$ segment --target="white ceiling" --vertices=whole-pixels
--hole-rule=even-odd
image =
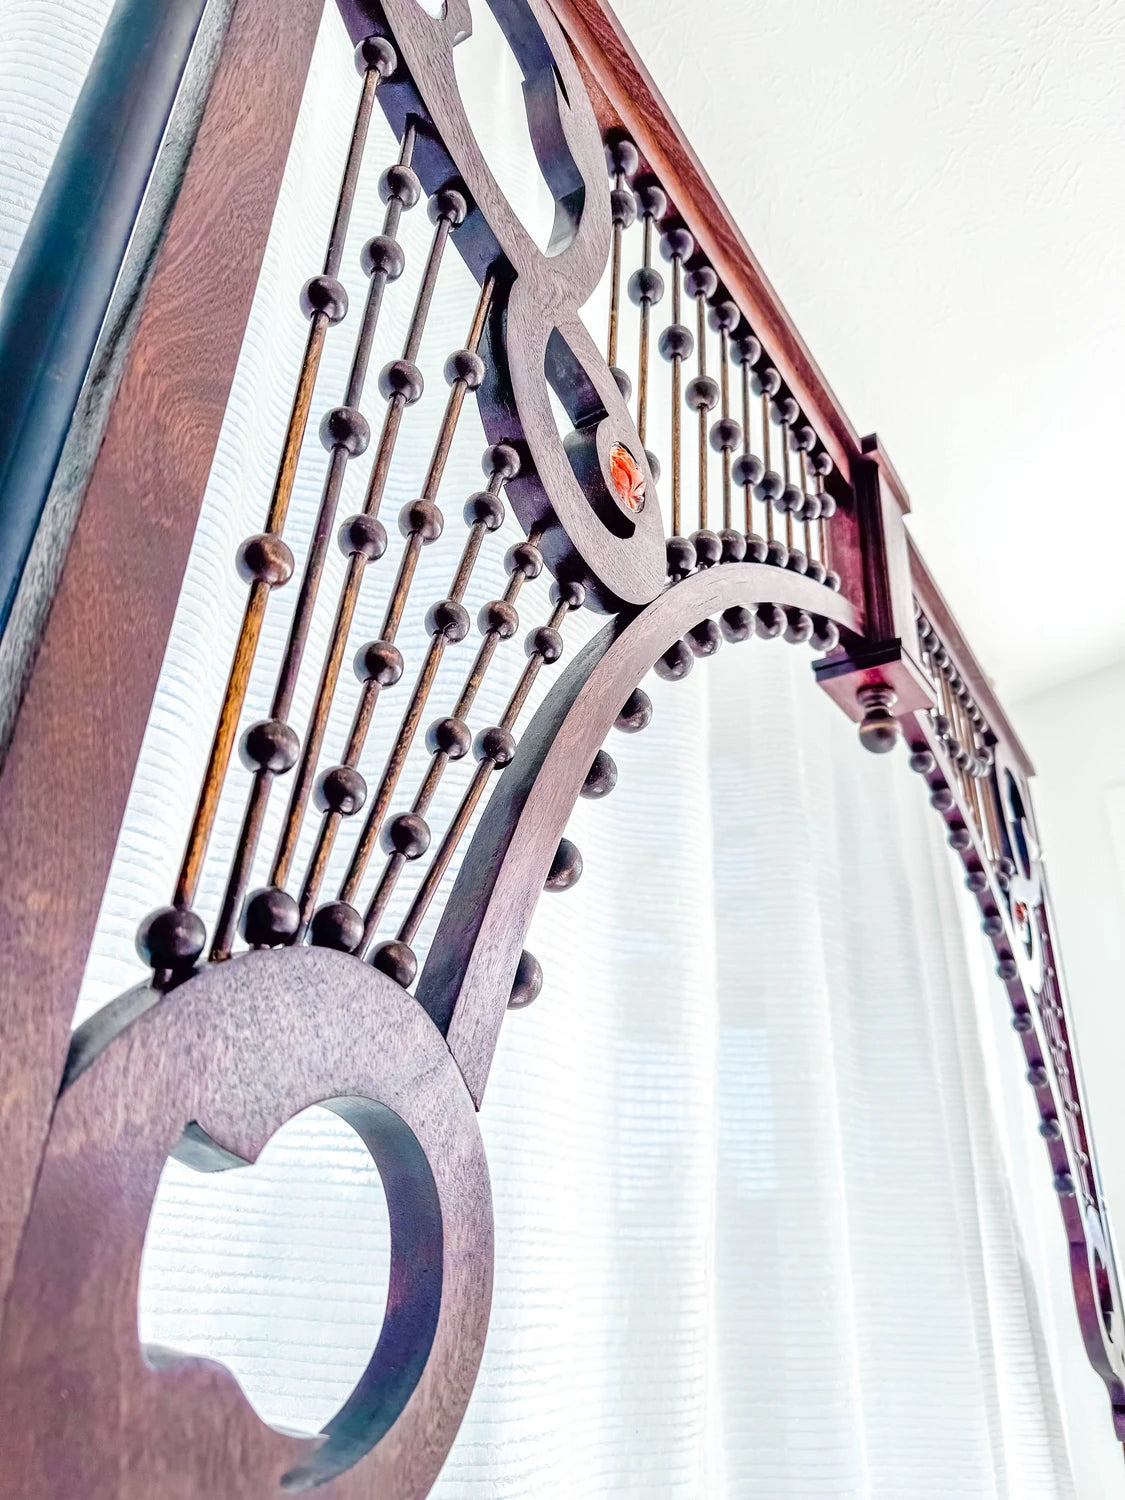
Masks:
[[[808,0],[765,6],[730,0],[615,0],[623,23],[859,431],[877,430],[913,498],[912,530],[988,671],[1008,698],[1039,691],[1125,655],[1125,6],[1118,0]]]

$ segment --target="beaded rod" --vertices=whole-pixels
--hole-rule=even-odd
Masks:
[[[729,362],[730,354],[730,340],[728,328],[725,323],[720,326],[720,414],[725,425],[730,420]],[[721,453],[723,527],[728,530],[732,529],[733,523],[731,471],[731,459],[730,448],[724,444]]]
[[[744,469],[746,476],[743,486],[744,504],[744,528],[747,535],[751,536],[755,534],[753,511],[753,483],[750,477],[749,461],[752,457],[751,444],[751,415],[750,362],[744,359],[741,364],[741,383]]]
[[[699,528],[704,531],[708,528],[707,447],[707,407],[701,402],[698,408],[698,506]],[[697,372],[700,382],[706,378],[706,305],[704,292],[701,288],[696,295],[697,347]]]
[[[607,343],[607,364],[614,368],[617,363],[623,226],[615,212],[613,218],[612,237],[610,298]],[[619,193],[624,190],[624,173],[619,169],[614,176],[614,190]]]
[[[770,419],[769,407],[770,397],[768,391],[763,387],[760,400],[763,437],[763,459],[766,473],[772,473]],[[772,542],[775,538],[773,503],[767,495],[764,499],[767,542]]]
[[[485,605],[480,613],[481,643],[450,717],[435,721],[426,735],[431,759],[410,809],[410,817],[424,820],[450,760],[462,758],[471,747],[471,736],[466,721],[500,641],[511,637],[519,625],[514,605],[526,578],[537,576],[543,563],[537,549],[541,534],[537,527],[529,534],[527,541],[511,549],[508,560],[510,580],[501,599]],[[365,922],[366,942],[377,929],[405,862],[405,856],[396,848],[388,856]]]
[[[409,700],[339,892],[339,901],[352,905],[368,865],[421,718],[447,643],[463,640],[469,624],[461,599],[469,580],[486,526],[493,530],[503,515],[497,498],[502,485],[519,470],[515,451],[501,444],[487,450],[488,484],[485,492],[471,498],[466,507],[466,518],[470,520],[470,533],[456,571],[450,596],[433,607],[429,614],[430,643]],[[441,517],[432,502],[420,501],[407,508],[407,516],[419,512],[419,522],[412,526],[399,578],[414,573],[411,558],[417,555],[416,537],[423,537],[422,524],[428,525],[431,538],[440,533]],[[392,600],[384,630],[396,630],[409,580],[402,589],[395,587],[400,601]],[[487,519],[477,519],[478,509],[487,512]]]
[[[559,628],[570,609],[577,606],[565,597],[560,596],[546,626],[531,632],[527,640],[528,660],[497,727],[482,732],[477,741],[479,764],[467,788],[398,932],[397,944],[410,945],[429,908],[494,769],[508,764],[515,752],[515,742],[511,733],[542,665],[558,661],[562,647]],[[557,585],[553,593],[560,593]]]
[[[270,878],[271,886],[285,885],[304,818],[366,566],[384,553],[387,533],[376,519],[383,488],[368,487],[362,514],[344,525],[340,540],[349,553],[347,570],[306,736],[301,762],[292,791]],[[423,488],[423,499],[431,501],[437,489],[468,388],[479,386],[484,370],[477,354],[495,283],[488,277],[478,298],[465,349],[453,356],[447,366],[447,375],[452,375],[448,400]],[[449,218],[440,217],[407,336],[404,358],[412,363],[431,300],[440,257],[449,232]],[[381,448],[390,424],[391,411],[401,411],[401,395],[396,390],[389,398]]]
[[[358,405],[367,371],[375,325],[382,307],[385,281],[397,279],[404,265],[401,249],[391,234],[384,233],[365,245],[363,262],[372,280],[345,390],[351,401],[328,412],[321,425],[321,440],[331,453],[295,608],[266,726],[256,726],[262,744],[247,743],[248,757],[256,768],[213,942],[211,959],[220,960],[229,957],[274,778],[294,766],[300,746],[288,723],[321,582],[330,537],[349,459],[365,452],[371,433]],[[416,134],[411,121],[404,135],[398,163],[383,174],[379,190],[387,205],[386,224],[396,232],[402,211],[418,202],[421,184],[410,166]],[[443,247],[449,231],[441,217],[433,241]]]
[[[173,897],[175,907],[190,907],[195,898],[234,743],[271,588],[287,581],[292,572],[292,555],[281,541],[328,327],[346,314],[346,296],[336,280],[353,205],[359,170],[367,139],[375,92],[382,78],[396,66],[393,49],[383,41],[377,48],[372,40],[332,222],[321,273],[306,286],[302,300],[311,320],[262,534],[242,549],[241,570],[252,571],[248,596],[216,726]]]
[[[646,293],[641,295],[639,307],[638,385],[637,402],[637,432],[642,445],[646,443],[647,422],[651,296]],[[652,226],[653,220],[651,212],[647,211],[642,214],[642,271],[648,273],[651,269]]]
[[[672,495],[672,534],[679,537],[682,533],[681,473],[682,463],[682,354],[674,351],[671,362],[672,388],[671,393]],[[682,256],[674,255],[671,262],[672,288],[672,323],[678,329],[681,323],[681,286]]]

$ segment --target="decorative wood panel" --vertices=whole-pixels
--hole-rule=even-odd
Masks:
[[[563,832],[577,798],[613,792],[609,731],[642,732],[652,712],[641,682],[650,669],[674,682],[728,644],[779,636],[817,651],[816,677],[877,753],[905,744],[962,859],[1010,996],[1062,1208],[1083,1335],[1125,1437],[1121,1293],[1057,964],[1023,752],[903,528],[909,499],[877,439],[859,440],[610,13],[590,0],[489,0],[521,72],[531,138],[556,210],[550,251],[540,251],[497,182],[473,132],[457,83],[453,51],[472,25],[467,0],[431,15],[413,0],[340,0],[358,62],[356,109],[323,258],[299,293],[309,328],[265,515],[235,560],[248,588],[226,687],[189,827],[177,880],[137,934],[152,979],[96,1014],[67,1044],[67,1029],[265,242],[319,8],[239,1],[0,783],[2,949],[0,1115],[7,1166],[0,1245],[0,1396],[13,1440],[0,1455],[0,1477],[13,1495],[245,1496],[322,1487],[339,1496],[425,1496],[457,1432],[484,1345],[492,1281],[489,1179],[476,1121],[504,1014],[534,1001],[543,975],[523,943],[541,889],[565,891],[581,876],[581,853]],[[260,1424],[225,1371],[139,1348],[135,1314],[140,1252],[161,1165],[170,1153],[207,1170],[251,1161],[286,1118],[322,1100],[357,1128],[381,1170],[392,1223],[391,1295],[379,1344],[355,1392],[317,1441],[287,1438]],[[393,128],[398,153],[381,164],[382,227],[363,246],[366,297],[349,309],[340,262],[376,107]],[[479,612],[477,644],[454,701],[440,701],[439,665],[469,635],[468,584],[510,507],[524,536],[506,555],[506,589]],[[417,360],[441,275],[457,254],[480,287],[467,327],[450,331],[444,393],[429,392]],[[220,909],[209,929],[196,901],[235,747],[252,776]],[[405,270],[401,223],[424,202],[432,226],[400,353],[373,372],[374,337]],[[419,401],[443,409],[419,492],[389,524],[383,508],[394,450]],[[296,601],[267,717],[247,724],[246,689],[274,591],[290,588]],[[312,540],[298,559],[285,534],[299,450],[314,419],[326,454]],[[486,435],[481,486],[451,515],[441,485],[462,413],[475,402]],[[476,722],[481,683],[522,629],[524,664],[496,722]],[[521,727],[532,686],[569,651],[568,618],[586,608],[607,618]],[[352,335],[352,356],[339,405],[313,410],[325,342]],[[377,585],[386,601],[380,630],[344,668],[360,595]],[[431,828],[436,791],[454,762],[476,759],[448,825]],[[579,313],[609,265],[609,313],[604,354]],[[464,843],[467,847],[424,964],[417,936]],[[371,469],[359,510],[340,515],[348,463],[370,449]],[[521,591],[544,570],[554,578],[547,615],[520,624]],[[378,937],[406,867],[424,870],[393,938]],[[445,594],[419,598],[422,550],[449,559]],[[60,791],[59,768],[98,762],[98,793]],[[341,755],[328,753],[329,713],[343,701],[352,715]],[[635,379],[622,368],[626,298],[636,309]],[[401,650],[404,620],[425,620],[426,648],[412,661]],[[394,725],[384,765],[369,765],[372,723]],[[422,736],[429,756],[419,784],[406,787],[410,751]],[[328,881],[333,847],[347,836],[351,855],[340,883]],[[315,682],[308,724],[294,723],[299,681]],[[336,544],[347,561],[334,598],[325,559]],[[285,799],[279,835],[267,835],[267,805]],[[249,889],[258,854],[269,856],[267,884]],[[332,620],[322,653],[312,621]]]

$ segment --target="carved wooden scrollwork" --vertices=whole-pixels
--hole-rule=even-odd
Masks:
[[[331,1495],[407,1500],[428,1494],[465,1412],[486,1336],[492,1273],[492,1205],[477,1118],[505,1009],[533,999],[540,979],[522,943],[544,882],[566,887],[580,866],[559,841],[582,787],[611,788],[616,773],[601,746],[612,726],[640,728],[648,716],[637,686],[651,668],[674,680],[727,643],[780,636],[821,653],[816,676],[878,752],[906,740],[982,910],[1027,1057],[1064,1215],[1082,1331],[1125,1437],[1125,1334],[1117,1269],[1074,1060],[1022,752],[902,529],[906,493],[875,438],[860,443],[674,128],[653,133],[651,84],[619,36],[580,64],[570,43],[590,39],[578,0],[488,0],[520,69],[532,142],[556,210],[550,246],[541,252],[501,189],[477,141],[457,85],[455,51],[472,26],[468,0],[448,0],[438,16],[412,0],[339,0],[361,73],[359,105],[323,266],[301,292],[309,333],[265,522],[238,552],[248,599],[172,902],[154,911],[140,938],[154,978],[96,1015],[61,1053],[77,960],[46,964],[51,1004],[19,1031],[15,1205],[0,1246],[0,1404],[11,1441],[0,1450],[0,1482],[22,1497],[89,1496],[90,1500],[265,1496],[322,1487]],[[368,1145],[385,1183],[392,1227],[391,1297],[377,1349],[350,1399],[317,1440],[293,1439],[263,1426],[223,1369],[139,1348],[135,1305],[141,1248],[160,1169],[169,1153],[210,1170],[251,1162],[285,1119],[320,1101],[349,1121]],[[182,488],[198,503],[238,345],[228,337],[209,379],[184,389],[181,360],[160,361],[170,325],[157,319],[123,385],[69,573],[0,794],[0,828],[14,833],[3,910],[23,912],[41,900],[25,861],[28,770],[55,742],[67,693],[50,672],[83,627],[78,585],[118,547],[108,500],[181,518],[174,533],[136,542],[162,565],[150,593],[142,688],[115,721],[112,651],[97,662],[117,769],[93,864],[105,873],[189,536]],[[348,312],[339,264],[372,111],[378,103],[399,144],[382,177],[384,225],[362,251],[368,288],[344,398],[320,423],[327,459],[320,507],[301,569],[282,533],[325,340]],[[481,287],[466,335],[444,365],[449,392],[429,468],[392,544],[379,510],[399,428],[424,391],[418,349],[447,246],[453,246]],[[447,597],[429,603],[422,660],[407,662],[396,642],[421,551],[443,537],[440,480],[465,402],[476,401],[488,442]],[[259,0],[239,0],[199,149],[234,171],[221,146],[248,90],[250,144],[260,146],[266,197],[280,174],[264,36],[275,20]],[[507,555],[507,590],[480,612],[480,645],[455,705],[422,729],[442,655],[467,637],[466,584],[509,500],[524,534]],[[369,419],[368,363],[383,300],[405,269],[399,224],[425,193],[434,227],[401,354],[380,371],[381,431]],[[181,465],[125,464],[127,422],[147,377],[200,421],[199,451]],[[238,731],[252,783],[220,913],[210,935],[193,903]],[[520,590],[545,567],[554,576],[550,614],[526,635],[526,662],[497,724],[468,723],[486,670],[517,630]],[[271,593],[293,580],[298,597],[269,718],[243,726],[246,686]],[[185,302],[205,198],[190,175],[153,291],[159,308]],[[360,688],[341,687],[344,649],[367,570],[387,555],[384,628],[356,657]],[[566,617],[589,604],[612,618],[563,670],[517,743],[516,728],[536,677],[564,656]],[[642,251],[627,290],[639,308],[638,393],[617,366],[623,235],[638,217]],[[650,450],[650,342],[670,369],[672,443],[665,479]],[[470,749],[477,762],[448,828],[434,841],[426,818],[439,780]],[[48,942],[17,922],[9,1004],[18,1022]],[[272,786],[288,775],[289,801],[264,888],[248,891]],[[492,784],[420,974],[415,945],[420,926]],[[430,857],[395,937],[376,941],[402,869]],[[371,444],[376,452],[361,511],[339,523],[344,471]],[[579,313],[610,263],[610,335],[604,356]],[[360,820],[348,870],[334,896],[322,890],[334,841],[352,817]],[[396,717],[391,752],[368,787],[367,730],[385,709]],[[338,764],[325,751],[329,711],[344,691],[354,694],[352,725]],[[422,733],[431,759],[410,807],[395,811],[403,767]],[[318,600],[326,549],[337,530],[348,572],[337,600]],[[689,530],[684,429],[697,444],[698,527]],[[290,721],[300,672],[319,675],[305,732]],[[329,648],[313,663],[308,622],[317,609],[333,611]],[[88,896],[64,931],[87,943],[97,902]],[[305,871],[295,869],[300,834],[315,805],[317,834]],[[308,55],[315,8],[304,6],[301,37],[277,63]],[[233,259],[265,244],[266,212],[257,237],[233,235]],[[657,253],[667,265],[669,323],[653,330],[666,288]],[[658,483],[671,495],[668,539]],[[241,267],[239,316],[253,276]],[[112,615],[118,653],[129,622]]]

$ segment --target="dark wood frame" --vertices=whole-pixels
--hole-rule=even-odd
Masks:
[[[250,955],[196,977],[173,998],[149,988],[112,1008],[69,1049],[69,1027],[247,318],[321,10],[320,0],[289,0],[283,26],[266,0],[237,0],[189,166],[157,262],[0,781],[0,1016],[0,1131],[7,1170],[0,1182],[0,1301],[7,1309],[0,1349],[0,1388],[29,1400],[61,1378],[50,1340],[73,1324],[85,1293],[50,1271],[86,1276],[112,1301],[130,1267],[53,1255],[52,1236],[73,1218],[74,1165],[98,1161],[112,1192],[127,1196],[124,1140],[100,1079],[137,1091],[138,1121],[167,1123],[133,1052],[142,1037],[180,1057],[242,1055],[235,1005],[212,1034],[204,1016],[206,999],[268,971],[297,1007],[353,1005],[355,986],[390,1016],[404,999],[390,980],[344,956]],[[838,595],[799,575],[741,562],[693,574],[661,594],[605,590],[617,615],[566,671],[533,721],[486,811],[448,904],[406,1028],[446,1042],[441,1054],[478,1107],[528,924],[571,807],[608,728],[639,678],[700,620],[738,606],[771,605],[835,622],[844,642],[817,665],[817,678],[876,748],[903,733],[964,861],[1005,980],[1039,1105],[1069,1242],[1079,1319],[1092,1362],[1107,1383],[1119,1435],[1125,1437],[1122,1297],[1069,1035],[1046,890],[1038,864],[1022,876],[1027,899],[1013,906],[1008,868],[1030,815],[1029,760],[902,524],[909,497],[876,438],[860,440],[604,0],[533,0],[549,4],[567,35],[602,128],[627,132],[757,332],[835,464],[844,496],[832,554],[843,580]],[[364,1463],[329,1480],[333,1493],[367,1495],[377,1474],[422,1497],[454,1436],[478,1360],[489,1295],[482,1279],[465,1301],[443,1305],[458,1398],[450,1403],[438,1363]],[[933,728],[938,694],[915,619],[926,621],[981,716],[997,769],[988,787],[999,846],[977,829],[947,738]],[[90,1495],[155,1495],[147,1465],[100,1449]],[[259,1481],[293,1459],[223,1420],[217,1430],[248,1455],[239,1483]],[[27,1442],[0,1470],[45,1485],[59,1482],[31,1407]],[[125,1350],[123,1325],[105,1395],[153,1383]],[[528,485],[512,499],[529,528],[549,515],[551,487]],[[443,1084],[458,1150],[477,1151],[471,1119]],[[464,1209],[478,1246],[491,1241],[486,1187]],[[380,21],[378,7],[352,0],[341,6],[357,40]],[[98,796],[74,795],[67,771],[98,765]],[[215,1400],[214,1377],[180,1373],[180,1392]],[[288,1085],[283,1065],[264,1078],[266,1117]],[[492,440],[521,440],[494,397]],[[419,1053],[387,1043],[389,1021],[381,1033],[398,1067],[418,1067]],[[131,1202],[132,1247],[148,1219],[144,1201]],[[367,1051],[374,1093],[395,1089]],[[250,1159],[270,1132],[262,1125],[236,1154]],[[176,1449],[186,1493],[195,1493],[188,1457]],[[172,1062],[162,1096],[187,1086]],[[160,1500],[182,1492],[161,1466]],[[575,559],[566,547],[547,556],[564,571]],[[491,260],[482,249],[474,266],[483,281]],[[419,167],[440,181],[440,159]],[[389,88],[388,114],[404,112]]]

